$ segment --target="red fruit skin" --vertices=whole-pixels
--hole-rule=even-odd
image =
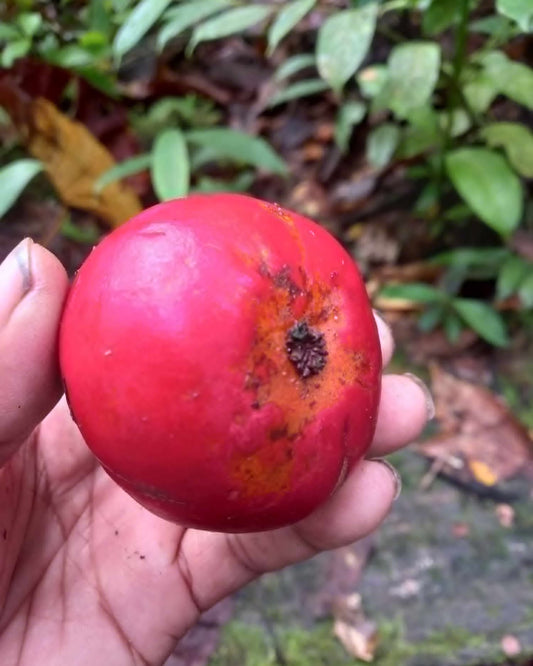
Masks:
[[[60,330],[60,361],[70,409],[86,442],[110,476],[145,507],[164,518],[188,527],[228,532],[258,531],[275,528],[301,520],[327,499],[366,452],[373,437],[380,391],[381,355],[376,328],[364,285],[353,261],[336,240],[318,224],[277,206],[239,194],[196,195],[151,207],[109,235],[92,252],[76,276],[66,304]],[[297,322],[305,322],[315,333],[322,334],[328,353],[324,367],[311,376],[303,377],[287,354],[287,336]]]

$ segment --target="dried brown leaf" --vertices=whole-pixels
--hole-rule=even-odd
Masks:
[[[47,174],[63,202],[67,205],[85,210],[97,215],[113,227],[117,226],[142,210],[141,202],[131,188],[118,182],[110,184],[101,193],[96,193],[94,186],[99,176],[116,164],[108,150],[93,136],[85,126],[63,114],[50,102],[41,97],[31,103],[30,112],[30,124],[27,137],[27,148],[32,155],[44,163]]]
[[[430,368],[433,394],[436,408],[436,417],[440,425],[440,432],[417,448],[421,453],[429,458],[443,462],[443,471],[464,481],[473,481],[487,488],[525,473],[530,474],[533,468],[533,446],[527,431],[514,416],[501,399],[487,388],[458,378],[434,364]],[[457,461],[463,462],[457,466]]]
[[[373,661],[378,642],[378,634],[377,625],[365,617],[362,607],[360,595],[355,593],[350,595],[337,598],[334,604],[334,621],[333,632],[349,654],[360,660],[367,662]]]

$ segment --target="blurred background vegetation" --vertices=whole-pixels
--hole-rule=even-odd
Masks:
[[[423,445],[414,445],[410,454],[429,467],[424,473],[413,462],[416,488],[430,492],[435,479],[454,483],[495,517],[501,530],[511,529],[500,512],[530,498],[531,434],[533,427],[532,351],[533,295],[533,0],[153,0],[0,0],[0,256],[26,234],[51,248],[72,274],[100,237],[148,205],[194,192],[243,191],[281,204],[319,221],[343,242],[363,271],[372,301],[392,326],[399,344],[394,367],[416,371],[432,382],[439,419]],[[269,632],[269,658],[241,655],[230,626],[228,660],[221,651],[213,664],[344,664],[340,657],[325,658],[305,633],[290,634],[285,653]],[[390,616],[382,633],[395,641],[390,663],[415,663],[417,652]],[[491,644],[503,660],[516,659],[531,636],[502,645],[497,630]],[[460,664],[490,663],[476,641],[478,657],[450,662]],[[470,645],[472,633],[452,632],[453,641]],[[348,647],[341,653],[364,658],[364,649]],[[420,664],[444,664],[438,651]],[[421,645],[441,630],[439,625],[430,627]],[[528,521],[515,528],[529,538],[531,531]],[[314,657],[295,656],[305,643]],[[261,646],[266,637],[256,635],[251,644]],[[241,656],[232,661],[231,644]]]

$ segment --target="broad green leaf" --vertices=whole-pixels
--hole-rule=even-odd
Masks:
[[[327,19],[319,30],[317,42],[317,67],[320,75],[335,91],[339,92],[348,80],[358,69],[366,56],[371,44],[375,32],[378,9],[377,3],[372,2],[360,8],[344,10],[334,14]]]
[[[498,91],[512,100],[533,110],[533,69],[522,63],[512,61],[503,53],[499,51],[493,51],[482,56],[481,61],[484,67],[486,74],[490,77]]]
[[[161,132],[156,138],[152,152],[151,175],[155,192],[160,201],[183,197],[188,193],[190,181],[190,170],[189,157],[186,143],[183,133],[178,129],[168,129]]]
[[[23,12],[17,17],[17,22],[23,34],[28,37],[31,38],[37,33],[42,24],[42,17],[39,13],[35,12]]]
[[[42,171],[43,167],[41,163],[37,160],[24,158],[11,163],[0,169],[0,217],[3,217],[15,202],[25,188],[35,175]]]
[[[302,70],[315,65],[315,54],[297,54],[297,55],[290,57],[281,64],[276,71],[273,78],[277,82],[279,82],[294,75]]]
[[[150,168],[152,163],[152,154],[148,153],[135,156],[117,164],[106,171],[98,178],[94,185],[94,190],[99,193],[108,185],[124,178],[137,174]]]
[[[454,312],[448,310],[445,317],[443,322],[443,326],[447,339],[453,344],[458,340],[461,333],[464,328],[463,322],[459,316]]]
[[[205,147],[214,159],[228,159],[237,163],[247,164],[281,175],[286,175],[287,167],[283,161],[265,140],[259,137],[254,137],[239,131],[225,128],[212,128],[214,129],[194,130],[185,133],[186,140],[196,146]]]
[[[340,108],[337,117],[335,127],[335,140],[342,153],[347,150],[354,127],[362,121],[366,114],[367,109],[364,103],[356,101],[351,101],[343,104]]]
[[[489,265],[499,267],[506,259],[509,255],[509,250],[502,247],[463,247],[438,254],[431,258],[431,263],[446,266],[457,266],[470,267],[485,266]]]
[[[424,33],[429,36],[434,36],[454,25],[459,17],[461,4],[462,0],[433,0],[429,8],[424,11],[422,17],[422,25]]]
[[[321,79],[310,79],[296,82],[288,86],[274,95],[268,104],[269,109],[270,108],[292,100],[308,96],[314,95],[329,89],[328,84]]]
[[[493,147],[502,147],[506,154],[511,164],[518,173],[526,178],[533,178],[533,132],[524,125],[518,123],[504,122],[490,124],[485,126],[482,131],[482,135],[489,145]]]
[[[0,57],[0,66],[7,68],[11,67],[15,61],[24,56],[31,50],[31,40],[27,38],[23,38],[9,43],[4,48]]]
[[[409,112],[406,118],[408,124],[404,129],[401,138],[401,142],[397,153],[403,158],[408,159],[427,151],[431,149],[436,149],[440,147],[442,134],[439,124],[439,117],[436,111],[430,105],[424,105]]]
[[[503,300],[517,292],[521,284],[531,271],[533,274],[533,268],[529,262],[516,255],[511,255],[504,263],[500,270],[496,284],[496,296],[498,300]]]
[[[161,16],[172,0],[141,0],[133,9],[125,22],[119,29],[114,39],[112,47],[114,56],[119,59],[127,52],[134,47],[156,22]]]
[[[493,80],[483,71],[477,71],[474,77],[470,78],[463,86],[462,90],[465,98],[470,108],[477,113],[485,113],[489,108],[498,94],[498,90]]]
[[[60,230],[61,235],[75,242],[90,245],[96,245],[101,237],[101,232],[96,223],[90,222],[83,226],[79,226],[71,221],[73,220],[69,216],[62,224]]]
[[[0,22],[0,41],[10,41],[16,39],[20,37],[20,33],[18,29],[14,27],[14,26],[4,22]]]
[[[249,28],[264,20],[272,13],[273,9],[271,6],[261,5],[251,5],[227,10],[220,14],[204,22],[195,28],[188,46],[188,53],[191,54],[194,49],[199,43],[229,36],[236,33],[243,32]]]
[[[430,305],[420,316],[417,323],[420,330],[424,332],[429,332],[435,328],[442,320],[446,309],[440,303],[435,305]]]
[[[511,20],[504,16],[492,14],[470,22],[469,29],[471,32],[478,33],[489,36],[498,42],[504,43],[516,35],[517,29]]]
[[[501,316],[494,308],[487,304],[478,300],[462,298],[455,298],[451,302],[454,309],[464,322],[482,338],[493,345],[502,347],[507,345],[509,341],[506,328],[503,320]]]
[[[398,126],[392,123],[383,123],[370,132],[367,139],[366,152],[366,158],[370,165],[376,169],[380,169],[386,166],[392,158],[398,146],[400,138],[400,130]]]
[[[267,52],[270,56],[280,42],[292,29],[313,7],[316,3],[316,0],[292,0],[285,5],[279,12],[272,24],[268,32],[268,48]]]
[[[395,47],[390,54],[388,62],[388,78],[383,90],[380,94],[380,101],[386,108],[390,108],[398,117],[405,118],[413,110],[423,106],[430,100],[439,76],[440,58],[440,48],[437,43],[423,42],[409,42]]]
[[[387,80],[387,66],[378,64],[366,67],[357,73],[356,78],[362,95],[369,99],[376,97],[382,90]]]
[[[429,304],[433,304],[447,300],[446,295],[436,288],[425,283],[414,283],[387,285],[380,291],[380,295],[385,297],[405,300]]]
[[[497,0],[496,5],[497,11],[506,16],[514,20],[524,32],[533,32],[533,3],[529,0]]]
[[[158,33],[157,42],[160,51],[171,40],[200,21],[234,4],[234,0],[192,0],[169,10],[164,16],[165,24]]]
[[[530,273],[521,284],[518,290],[518,294],[521,301],[524,306],[529,309],[533,307],[533,273]]]
[[[448,153],[445,159],[447,173],[455,188],[463,199],[484,222],[503,236],[507,236],[519,225],[523,210],[523,194],[521,181],[512,170],[503,156],[496,152],[483,148],[461,148]]]
[[[245,192],[249,190],[254,181],[254,173],[251,171],[244,171],[236,176],[235,178],[229,181],[211,178],[206,176],[201,176],[195,188],[191,189],[191,192],[213,193],[218,192]]]

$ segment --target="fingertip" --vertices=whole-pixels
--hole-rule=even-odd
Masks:
[[[317,549],[326,550],[343,546],[363,538],[377,529],[389,513],[393,504],[399,493],[399,475],[391,465],[381,460],[363,460],[354,468],[345,481],[330,499],[310,516],[298,525],[297,530],[305,539]]]

